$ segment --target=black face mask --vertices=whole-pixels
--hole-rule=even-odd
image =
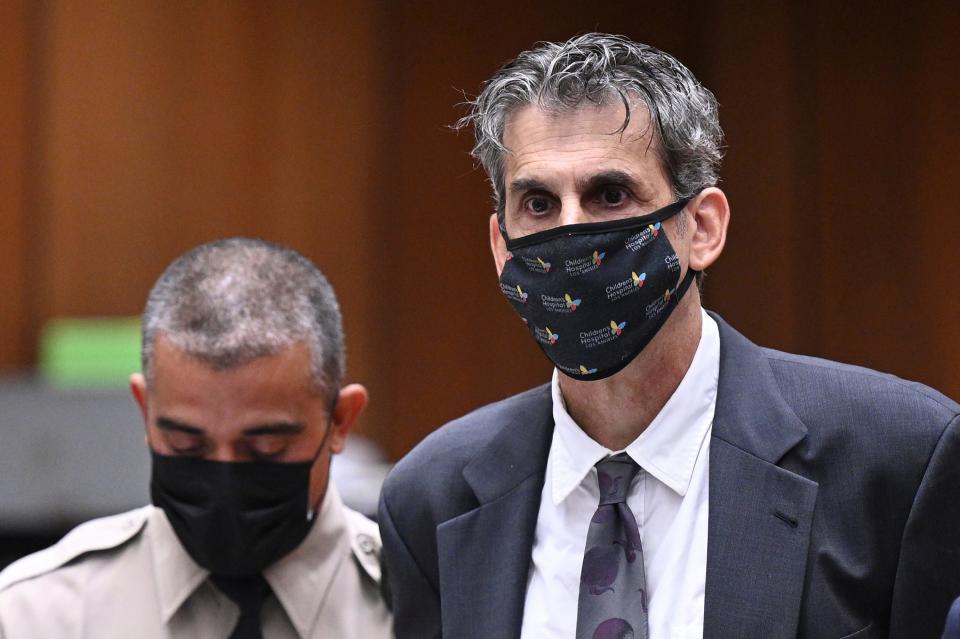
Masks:
[[[301,543],[311,528],[313,517],[308,513],[309,479],[314,460],[292,463],[264,462],[221,462],[181,456],[164,456],[151,449],[152,463],[151,495],[154,505],[164,510],[178,538],[194,561],[215,574],[235,576],[256,574],[291,551]]]
[[[570,377],[582,380],[599,380],[617,373],[638,355],[655,336],[694,280],[697,272],[690,269],[681,281],[679,259],[660,225],[681,211],[689,200],[680,200],[647,215],[604,222],[566,225],[516,239],[509,239],[503,231],[509,253],[500,277],[501,291],[526,324],[541,349],[559,370]]]

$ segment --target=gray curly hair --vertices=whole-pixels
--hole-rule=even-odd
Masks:
[[[454,125],[455,130],[473,126],[476,139],[472,154],[483,166],[489,177],[498,214],[502,225],[505,202],[504,154],[508,152],[503,142],[506,119],[516,108],[531,104],[547,109],[574,110],[586,103],[603,106],[620,100],[625,110],[623,124],[616,133],[624,132],[631,120],[631,102],[639,97],[648,110],[655,134],[655,147],[670,177],[675,197],[686,198],[719,181],[718,169],[722,158],[723,134],[718,118],[718,106],[714,95],[697,81],[689,69],[673,57],[651,46],[632,41],[622,36],[589,32],[562,43],[542,43],[506,64],[483,84],[481,94],[469,103],[471,111]]]
[[[345,365],[345,348],[340,309],[333,289],[321,271],[308,259],[291,249],[259,239],[231,238],[205,244],[188,251],[168,266],[150,291],[142,319],[142,370],[149,386],[153,383],[154,342],[161,334],[176,348],[216,370],[230,369],[302,342],[309,346],[311,353],[311,373],[317,392],[335,398],[341,384]]]

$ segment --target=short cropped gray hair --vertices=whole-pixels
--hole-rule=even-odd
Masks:
[[[333,289],[321,271],[309,260],[291,249],[258,239],[232,238],[201,245],[187,252],[167,267],[149,294],[142,320],[142,368],[148,384],[152,383],[154,345],[160,334],[176,348],[217,370],[229,369],[278,352],[297,343],[307,343],[311,352],[311,371],[316,390],[334,398],[340,387],[345,367],[345,350],[340,309]]]
[[[498,213],[502,216],[505,204],[504,155],[508,151],[502,143],[506,120],[515,109],[530,104],[549,109],[575,110],[585,104],[604,105],[617,101],[624,105],[625,117],[620,132],[626,129],[631,119],[631,101],[639,98],[648,110],[655,134],[653,142],[670,177],[675,198],[687,198],[719,181],[718,171],[723,152],[723,135],[718,118],[718,106],[714,95],[697,81],[689,69],[673,57],[651,46],[634,42],[622,36],[590,32],[561,43],[541,43],[505,65],[483,84],[480,95],[470,102],[471,112],[456,123],[456,130],[473,125],[476,141],[472,154],[484,167],[490,179]]]

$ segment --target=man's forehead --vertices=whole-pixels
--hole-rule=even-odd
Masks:
[[[506,150],[504,167],[507,184],[518,178],[534,177],[541,169],[573,169],[590,173],[609,170],[634,168],[635,172],[663,171],[654,140],[646,108],[631,109],[630,119],[624,129],[626,113],[621,103],[601,106],[589,105],[575,109],[558,110],[529,105],[517,109],[506,121],[503,139]]]
[[[270,369],[277,369],[287,383],[298,382],[301,376],[305,382],[312,382],[311,349],[305,341],[297,341],[289,345],[268,349],[251,349],[247,351],[240,349],[205,353],[203,349],[196,349],[189,339],[182,342],[163,333],[157,333],[153,348],[153,377],[175,377],[184,373],[186,369],[196,372],[211,380],[242,376],[253,377]]]
[[[507,192],[517,192],[518,186],[531,182],[550,182],[567,174],[579,183],[589,183],[600,175],[618,173],[630,176],[630,182],[645,192],[652,190],[651,183],[670,182],[654,143],[648,113],[640,102],[640,109],[631,109],[630,120],[624,129],[625,114],[622,103],[602,106],[589,105],[572,110],[544,109],[535,105],[528,105],[517,110],[507,121],[504,134],[505,154],[504,175]]]
[[[291,422],[301,421],[304,411],[312,411],[317,402],[327,405],[326,395],[318,392],[311,373],[309,352],[302,344],[293,346],[273,355],[268,355],[234,366],[219,368],[184,352],[169,342],[158,342],[154,357],[152,381],[147,384],[154,407],[161,415],[185,423],[210,428],[223,423],[233,430],[266,423]]]
[[[645,147],[650,145],[653,131],[646,106],[642,101],[633,100],[630,105],[629,120],[624,104],[620,102],[597,105],[590,103],[573,108],[541,106],[532,103],[515,108],[505,119],[503,142],[509,154],[516,155],[531,151],[598,140],[612,144],[630,146],[640,143]]]

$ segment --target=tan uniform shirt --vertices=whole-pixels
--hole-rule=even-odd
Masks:
[[[77,527],[55,546],[22,559],[0,573],[0,639],[136,638],[141,639],[181,638],[216,639],[228,637],[239,617],[239,608],[213,585],[206,570],[198,566],[184,550],[162,510],[149,506],[123,514],[94,520]],[[391,617],[380,595],[380,538],[376,524],[344,506],[332,484],[310,533],[296,549],[263,571],[272,591],[262,609],[264,639],[306,639],[316,637],[376,639],[391,637]]]

